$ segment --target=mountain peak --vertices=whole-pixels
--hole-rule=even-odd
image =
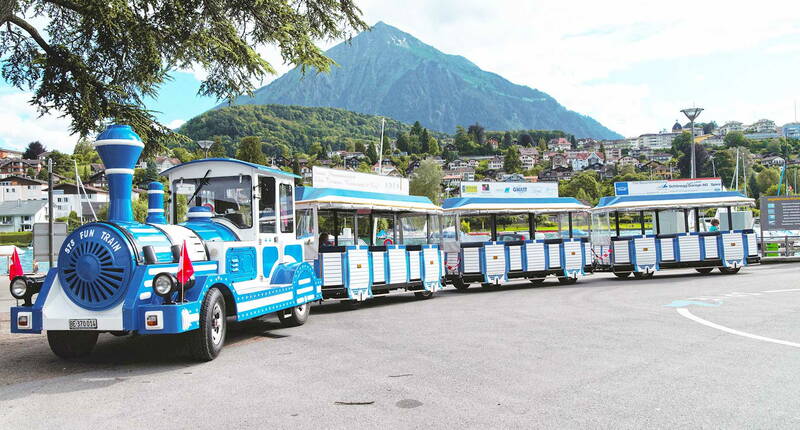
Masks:
[[[478,122],[492,130],[547,129],[562,130],[578,137],[622,138],[591,118],[566,109],[550,96],[538,90],[512,83],[498,75],[482,70],[464,57],[446,54],[405,32],[380,20],[371,29],[358,34],[351,41],[338,44],[325,53],[337,63],[330,73],[302,74],[297,67],[256,92],[253,97],[240,96],[233,104],[286,104],[306,106],[335,107],[367,114],[382,115],[410,123],[418,120],[423,126],[439,131],[452,133],[458,125],[464,126]]]

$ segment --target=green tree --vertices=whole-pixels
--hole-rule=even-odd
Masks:
[[[544,138],[540,138],[538,141],[538,150],[542,153],[546,152],[547,150],[547,142]]]
[[[38,141],[34,141],[29,143],[26,149],[23,153],[23,159],[36,159],[43,153],[47,151],[46,147]]]
[[[501,143],[501,148],[506,149],[512,145],[512,138],[513,140],[511,133],[508,131],[506,131],[503,136]]]
[[[194,155],[186,149],[182,147],[177,147],[172,149],[172,155],[176,158],[183,163],[194,160]]]
[[[724,138],[724,142],[727,147],[734,147],[741,146],[745,147],[749,146],[749,142],[741,132],[728,132]]]
[[[419,167],[414,172],[410,181],[409,187],[411,195],[425,196],[429,198],[433,203],[438,204],[440,200],[441,190],[441,183],[443,176],[442,168],[434,161],[430,159],[421,160]]]
[[[46,159],[51,159],[53,163],[53,172],[59,175],[70,178],[74,177],[74,166],[72,158],[70,155],[62,153],[56,150],[49,153]]]
[[[86,165],[94,163],[100,163],[101,161],[97,152],[92,142],[87,139],[80,139],[73,150],[73,157],[79,165]]]
[[[213,138],[214,142],[208,151],[209,157],[214,158],[223,158],[227,157],[227,153],[221,136],[216,136]]]
[[[71,119],[71,131],[83,136],[103,128],[108,119],[132,125],[145,141],[145,152],[152,155],[162,143],[179,137],[155,120],[152,112],[145,108],[145,98],[157,96],[159,87],[174,69],[200,67],[208,73],[200,86],[199,95],[230,99],[254,89],[254,84],[275,73],[274,67],[259,54],[258,48],[276,45],[284,62],[328,72],[333,63],[314,42],[322,40],[341,39],[369,27],[361,20],[360,11],[353,1],[307,0],[300,2],[285,0],[251,0],[212,2],[196,0],[166,0],[158,2],[138,2],[124,1],[102,2],[62,0],[4,1],[0,11],[0,51],[2,55],[2,77],[16,88],[34,93],[31,102],[41,113],[62,112]]]
[[[366,153],[366,155],[370,162],[370,164],[374,164],[378,162],[379,158],[378,152],[376,148],[374,143],[370,143],[369,147]]]
[[[241,139],[237,153],[236,158],[240,160],[263,165],[267,164],[267,160],[266,156],[261,149],[262,144],[260,138],[256,136],[252,136]]]
[[[562,181],[559,186],[559,195],[567,197],[574,197],[589,202],[593,205],[597,203],[602,193],[602,189],[599,177],[596,171],[586,171],[578,174],[568,181]]]
[[[514,146],[507,148],[505,155],[503,164],[505,172],[510,173],[519,173],[522,169],[522,163],[520,159],[520,155],[518,149]]]

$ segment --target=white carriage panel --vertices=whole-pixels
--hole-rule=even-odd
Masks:
[[[421,280],[420,257],[420,251],[408,251],[409,267],[409,275],[411,280]]]
[[[369,287],[370,273],[368,250],[365,249],[347,250],[348,261],[349,283],[348,288],[365,288]]]
[[[405,249],[389,249],[388,252],[390,284],[405,283],[407,280],[407,270],[406,253]]]
[[[484,245],[486,261],[486,275],[504,275],[506,270],[505,251],[505,245],[490,245]]]
[[[561,245],[557,243],[547,244],[548,252],[548,258],[549,258],[548,262],[549,268],[561,268],[562,266],[561,258],[560,253],[560,247]]]
[[[424,267],[423,272],[424,282],[436,282],[439,278],[439,272],[440,266],[438,249],[434,248],[424,248],[422,252]]]
[[[582,243],[577,241],[572,241],[568,242],[563,242],[564,249],[565,261],[565,269],[570,271],[575,270],[580,270],[583,268],[582,247]]]
[[[746,238],[748,246],[748,256],[757,256],[758,254],[758,247],[756,235],[755,233],[748,233],[747,235],[746,233]]]
[[[334,286],[343,285],[342,270],[342,253],[321,253],[322,263],[323,286]]]
[[[444,251],[440,249],[439,252],[440,269],[440,273],[443,277],[447,272],[445,270],[445,255]]]
[[[373,283],[383,283],[386,281],[385,270],[385,251],[377,251],[375,252],[371,252],[372,262],[372,267]]]
[[[625,240],[623,241],[612,241],[613,252],[612,254],[614,263],[618,264],[625,263],[630,263],[629,240]]]
[[[722,238],[725,260],[740,260],[745,259],[743,242],[744,238],[741,233],[727,233],[722,234]]]
[[[545,252],[543,243],[535,242],[526,243],[526,253],[527,271],[542,271],[546,269],[545,262]]]
[[[675,261],[674,244],[674,238],[663,238],[659,240],[661,251],[661,261]]]
[[[718,241],[716,236],[703,236],[705,248],[705,259],[714,259],[719,258]]]
[[[686,235],[678,237],[679,254],[681,263],[682,262],[700,261],[700,253],[699,236],[693,235]]]
[[[463,269],[464,273],[481,273],[480,262],[480,248],[474,247],[469,248],[462,248],[463,258]]]
[[[649,238],[638,238],[634,239],[634,248],[637,265],[656,265],[657,257],[655,238]]]
[[[512,271],[522,271],[522,245],[508,246],[509,270]]]
[[[591,265],[592,261],[591,252],[591,244],[588,242],[583,242],[583,247],[584,251],[583,256],[583,262],[584,266],[588,266]]]

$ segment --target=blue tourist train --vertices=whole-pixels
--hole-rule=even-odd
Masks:
[[[442,288],[443,260],[440,248],[441,232],[439,226],[440,209],[426,197],[403,194],[328,187],[298,187],[297,215],[308,244],[306,258],[312,262],[322,283],[323,299],[338,300],[350,309],[356,307],[366,299],[395,292],[410,291],[418,298],[426,299]],[[340,172],[336,175],[356,176],[364,174]],[[369,180],[377,181],[378,177],[367,174]],[[370,187],[375,190],[375,184],[371,182]]]
[[[760,262],[751,211],[736,209],[754,206],[754,200],[737,191],[724,191],[719,177],[691,180],[645,181],[616,184],[617,195],[601,198],[598,205],[592,209],[592,244],[596,270],[612,272],[621,279],[632,275],[638,279],[651,278],[657,271],[678,268],[693,268],[702,273],[708,273],[716,268],[724,274],[735,274],[745,265]]]
[[[146,223],[135,222],[131,202],[133,169],[143,149],[142,141],[128,125],[114,125],[98,136],[95,145],[105,166],[110,190],[108,221],[88,223],[76,229],[65,239],[58,255],[57,267],[51,268],[44,277],[22,276],[12,280],[12,293],[24,303],[11,309],[11,331],[15,333],[39,333],[45,329],[51,349],[59,357],[72,358],[90,354],[101,332],[148,335],[185,333],[191,354],[199,360],[214,360],[224,345],[228,319],[242,321],[274,312],[285,326],[302,325],[308,317],[310,303],[322,298],[321,281],[315,274],[315,267],[304,259],[303,240],[297,238],[294,211],[294,175],[277,169],[230,159],[207,159],[184,163],[165,172],[172,190],[171,224],[167,222],[164,209],[164,187],[158,182],[148,188],[149,205]],[[188,254],[195,271],[192,279],[184,283],[178,282],[176,275],[182,250]]]
[[[558,197],[557,183],[461,183],[461,197],[447,198],[443,204],[444,248],[447,281],[459,290],[468,289],[471,283],[479,282],[485,287],[502,284],[514,279],[523,279],[539,285],[549,276],[557,278],[560,283],[571,284],[586,273],[591,262],[589,241],[589,222],[588,211],[590,207],[571,197]]]

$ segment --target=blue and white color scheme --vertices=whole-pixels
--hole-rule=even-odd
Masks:
[[[223,346],[226,318],[244,320],[275,312],[285,325],[301,325],[308,316],[308,303],[321,299],[321,281],[303,254],[302,240],[297,240],[294,218],[294,175],[275,169],[230,159],[197,160],[174,167],[165,172],[175,193],[172,197],[171,224],[167,223],[164,208],[164,186],[155,182],[148,186],[149,209],[145,224],[134,220],[131,204],[133,168],[143,149],[142,142],[129,126],[112,126],[99,136],[96,145],[109,179],[111,198],[108,221],[91,223],[79,227],[66,238],[60,251],[57,264],[37,286],[39,290],[34,302],[12,308],[12,333],[39,333],[45,329],[57,356],[68,357],[89,353],[98,332],[133,332],[141,334],[193,333],[192,354],[199,359],[212,360]],[[183,246],[194,268],[193,278],[183,286],[175,279]],[[189,214],[178,214],[176,202],[181,192],[189,203]]]
[[[530,198],[471,197],[448,198],[443,204],[446,238],[444,246],[447,278],[458,289],[468,288],[470,282],[480,282],[484,284],[501,284],[513,278],[530,280],[538,283],[548,276],[555,276],[563,283],[571,283],[584,274],[590,261],[588,239],[585,234],[575,234],[577,230],[573,225],[574,215],[582,213],[584,217],[590,207],[573,198],[557,197]],[[536,217],[545,214],[556,215],[559,223],[551,237],[536,237]],[[462,225],[469,220],[490,226],[491,234],[485,240],[462,231]],[[498,217],[514,216],[513,230],[498,231]],[[562,218],[565,225],[560,225]]]
[[[755,201],[736,191],[701,192],[624,195],[603,197],[592,211],[593,234],[592,241],[595,263],[599,270],[611,271],[623,278],[633,273],[637,278],[650,277],[657,271],[670,268],[695,268],[703,274],[718,267],[723,273],[736,273],[742,266],[759,260],[751,218],[749,211],[736,212],[736,208],[753,206]],[[634,231],[621,229],[621,217],[640,226]],[[704,213],[710,208],[719,208],[718,215],[721,219],[709,220]]]
[[[304,225],[307,260],[313,263],[318,277],[322,279],[322,293],[324,298],[342,300],[352,304],[360,302],[374,296],[399,291],[413,291],[419,297],[428,298],[442,287],[443,265],[440,243],[439,217],[441,210],[425,197],[373,192],[364,190],[352,189],[358,182],[354,180],[350,189],[305,187],[297,188],[298,223]],[[347,175],[346,170],[337,175]]]

